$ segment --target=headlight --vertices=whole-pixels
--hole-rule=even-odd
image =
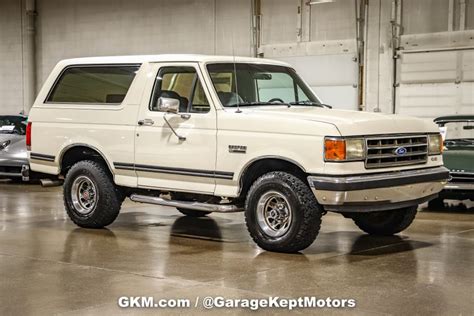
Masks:
[[[430,134],[429,137],[429,155],[438,155],[442,153],[443,149],[443,142],[441,134]]]
[[[365,158],[365,143],[364,139],[358,138],[349,138],[345,139],[341,138],[326,138],[324,145],[324,153],[325,161],[342,161],[361,160]]]
[[[11,142],[10,140],[6,140],[8,141],[4,141],[3,143],[0,143],[0,150],[2,150],[6,148]]]

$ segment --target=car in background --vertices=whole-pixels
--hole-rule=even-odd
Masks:
[[[429,207],[434,208],[443,206],[443,199],[467,200],[465,199],[474,200],[474,115],[455,115],[439,117],[433,121],[439,126],[444,142],[445,149],[443,153],[443,158],[445,166],[450,170],[451,179],[440,193],[438,198],[431,201]]]
[[[26,142],[27,117],[22,115],[0,115],[0,178],[14,179],[15,180],[29,181],[30,172]]]

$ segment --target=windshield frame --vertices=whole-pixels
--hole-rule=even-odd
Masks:
[[[323,101],[322,101],[305,81],[295,70],[294,68],[289,65],[283,64],[263,62],[239,61],[234,62],[230,61],[209,61],[202,64],[202,69],[205,74],[205,80],[208,85],[216,106],[223,110],[233,110],[237,109],[237,105],[225,106],[220,99],[208,68],[209,65],[228,64],[236,64],[269,66],[286,68],[291,77],[300,88],[306,96],[318,105],[290,105],[293,106],[304,106],[317,108],[322,107],[318,104],[324,105]],[[267,102],[260,101],[263,103],[258,105],[259,102],[255,102],[256,104],[249,105],[240,103],[244,107],[279,107],[286,106],[290,107],[288,103],[283,103],[263,104]]]
[[[449,138],[448,129],[447,125],[450,124],[451,126],[453,125],[460,124],[458,125],[463,126],[466,124],[472,124],[474,127],[474,122],[473,120],[465,119],[461,119],[457,120],[439,122],[437,123],[443,137],[443,141],[453,141],[465,139],[469,140],[473,138],[464,137],[458,138]],[[445,131],[441,131],[441,128],[445,129],[443,130]]]

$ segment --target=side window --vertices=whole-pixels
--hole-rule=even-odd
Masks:
[[[75,103],[98,104],[120,104],[125,97],[139,67],[139,65],[116,65],[112,66],[73,66],[65,69],[51,91],[46,101],[52,103]]]
[[[193,113],[206,113],[210,111],[210,106],[201,83],[194,67],[174,67],[164,67],[159,70],[155,83],[150,106],[150,111],[158,111],[158,99],[162,97],[178,99],[180,102],[179,112],[184,113],[188,112]]]

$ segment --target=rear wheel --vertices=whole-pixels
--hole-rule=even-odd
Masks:
[[[305,249],[313,243],[319,232],[323,210],[319,205],[309,187],[303,181],[291,174],[283,172],[270,172],[257,179],[251,187],[247,196],[245,208],[245,217],[248,230],[252,238],[261,248],[271,251],[291,253]]]
[[[71,167],[65,179],[63,188],[64,196],[64,203],[68,215],[75,224],[81,227],[90,228],[101,228],[110,224],[115,220],[119,213],[123,199],[123,195],[115,185],[105,165],[92,161],[80,161]]]
[[[206,216],[212,212],[201,211],[198,211],[189,209],[181,208],[177,208],[178,211],[184,215],[192,217],[202,217]]]
[[[400,232],[408,228],[413,221],[417,213],[417,206],[408,207],[400,209],[376,212],[355,214],[352,217],[353,221],[360,229],[369,234],[376,235],[392,235]]]

